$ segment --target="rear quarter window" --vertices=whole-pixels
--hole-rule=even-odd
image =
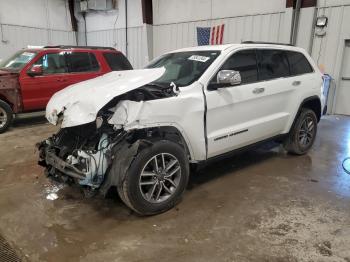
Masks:
[[[313,68],[312,67],[306,58],[302,53],[290,51],[286,51],[286,52],[290,67],[290,71],[292,76],[304,74],[313,72]]]
[[[107,53],[103,53],[103,55],[107,63],[112,71],[131,70],[133,69],[130,63],[127,59],[122,53],[109,52]]]

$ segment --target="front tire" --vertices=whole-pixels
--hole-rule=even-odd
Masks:
[[[316,115],[314,111],[307,108],[302,108],[302,109],[296,121],[292,127],[286,140],[284,144],[284,147],[288,153],[299,155],[303,155],[303,154],[307,153],[312,146],[314,142],[317,132],[317,123],[318,123]]]
[[[189,165],[187,156],[184,149],[179,144],[165,140],[155,142],[150,146],[141,150],[133,161],[127,172],[125,180],[118,185],[118,192],[121,199],[133,210],[142,215],[152,215],[164,212],[175,206],[179,201],[187,185],[189,176]]]
[[[13,119],[13,112],[10,106],[5,102],[1,100],[0,101],[0,134],[6,131],[11,124]]]

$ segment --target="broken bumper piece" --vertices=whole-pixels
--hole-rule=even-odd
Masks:
[[[84,180],[86,177],[84,173],[72,165],[64,161],[55,155],[55,153],[51,151],[46,151],[45,154],[45,159],[46,165],[52,166],[54,168],[58,170],[64,174],[69,176],[73,178]]]
[[[97,143],[97,145],[90,149],[79,149],[72,145],[70,141],[76,141],[78,137],[75,137],[70,134],[63,134],[61,133],[50,138],[38,144],[37,147],[39,150],[39,165],[45,167],[47,176],[60,182],[64,182],[78,184],[82,186],[87,186],[96,189],[100,187],[104,179],[104,176],[111,162],[110,154],[110,150],[115,143],[111,142],[107,135],[108,134],[102,134]],[[61,144],[60,140],[64,140],[67,144]]]

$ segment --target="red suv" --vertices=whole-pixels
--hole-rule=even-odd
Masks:
[[[48,46],[38,49],[23,49],[8,59],[0,63],[0,134],[8,128],[12,121],[14,114],[44,110],[49,100],[54,93],[70,85],[102,75],[111,71],[126,70],[131,70],[132,66],[124,55],[113,48],[101,47],[54,46]]]

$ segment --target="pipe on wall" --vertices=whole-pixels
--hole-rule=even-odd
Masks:
[[[302,1],[303,0],[296,0],[296,3],[294,11],[293,9],[292,24],[292,28],[290,38],[290,44],[294,45],[296,44],[298,29],[299,24],[300,12]]]
[[[314,39],[315,35],[316,24],[317,16],[317,9],[318,8],[314,7],[313,20],[312,24],[312,28],[310,36],[310,41],[308,49],[309,54],[312,55]]]
[[[84,21],[84,34],[85,38],[84,36],[85,40],[85,46],[87,46],[87,29],[86,16],[86,12],[82,12],[82,16]]]
[[[87,41],[86,24],[83,17],[82,13],[80,11],[80,0],[74,0],[74,16],[76,20],[77,29],[76,36],[76,41],[77,45],[87,45]],[[83,30],[85,27],[84,34],[79,33],[83,31]]]
[[[0,19],[0,38],[1,42],[6,44],[8,41],[6,40],[5,39],[3,31],[3,26],[1,22],[1,16]]]
[[[125,56],[128,57],[128,5],[127,0],[125,0]]]

